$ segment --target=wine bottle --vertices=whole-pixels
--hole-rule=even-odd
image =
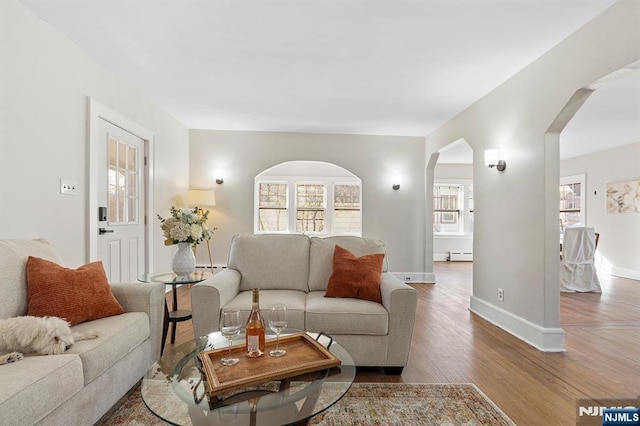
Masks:
[[[252,300],[252,308],[247,321],[245,334],[246,338],[247,356],[251,358],[259,357],[263,355],[265,348],[265,323],[259,307],[259,289],[253,289]]]

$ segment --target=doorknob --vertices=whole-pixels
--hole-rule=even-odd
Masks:
[[[108,233],[112,233],[115,231],[111,229],[99,228],[99,235],[102,235]]]

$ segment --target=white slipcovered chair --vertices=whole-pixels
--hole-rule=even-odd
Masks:
[[[563,258],[560,268],[560,283],[561,291],[568,292],[596,292],[600,293],[601,289],[596,269],[594,263],[596,244],[594,228],[590,227],[569,227],[565,229],[563,239]]]

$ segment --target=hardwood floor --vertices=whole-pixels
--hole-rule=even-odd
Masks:
[[[468,311],[472,285],[472,264],[465,262],[451,263],[439,262],[434,265],[437,284],[412,284],[418,291],[418,310],[409,362],[401,376],[386,376],[378,368],[358,368],[357,382],[474,383],[518,425],[570,425],[576,422],[577,400],[583,398],[637,398],[640,394],[640,281],[600,275],[603,294],[561,294],[561,323],[565,331],[566,353],[543,353]],[[193,339],[192,325],[189,321],[178,324],[176,344]],[[188,287],[178,289],[180,309],[190,306]]]

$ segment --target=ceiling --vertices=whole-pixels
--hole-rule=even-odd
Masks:
[[[191,129],[209,129],[426,136],[616,2],[607,0],[222,0],[18,0],[35,13]],[[567,127],[566,150],[587,149],[602,150],[602,146],[590,146],[606,139],[608,145],[620,136],[607,133],[569,145],[569,139],[596,135],[586,106],[581,125]],[[640,80],[636,79],[601,101],[608,102],[635,92],[637,108]],[[600,107],[592,112],[598,120],[611,116],[619,121],[623,118],[609,107]],[[633,139],[626,138],[628,144],[640,140],[637,127]],[[635,114],[618,103],[626,116]],[[617,129],[624,127],[614,120]]]

